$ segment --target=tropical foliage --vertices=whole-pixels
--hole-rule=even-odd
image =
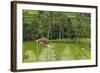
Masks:
[[[77,60],[90,59],[91,57],[91,39],[91,31],[90,27],[91,21],[91,14],[89,13],[70,12],[66,12],[52,11],[48,11],[30,10],[23,10],[23,62],[34,62],[51,61],[69,60]],[[44,35],[49,41],[49,43],[44,45],[39,45],[39,44],[36,40],[40,38],[41,35]]]
[[[23,10],[23,36],[24,36],[23,40],[35,40],[40,37],[41,34],[45,35],[45,37],[47,37],[49,39],[55,39],[70,38],[90,38],[90,14],[88,13],[80,13],[76,12],[78,13],[66,12],[59,12],[43,11],[39,11],[27,10]]]

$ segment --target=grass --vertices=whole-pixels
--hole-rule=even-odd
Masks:
[[[70,39],[56,40],[52,40],[48,41],[51,43],[44,45],[40,45],[35,41],[24,41],[23,44],[23,62],[28,62],[26,63],[33,62],[39,62],[50,61],[54,61],[69,60],[77,60],[90,59],[91,57],[91,52],[89,51],[91,51],[90,47],[91,49],[90,43],[90,39],[87,39],[83,38],[85,39],[80,38],[79,42],[80,41],[78,44],[75,43],[75,39]],[[68,42],[69,40],[70,42],[70,43]]]

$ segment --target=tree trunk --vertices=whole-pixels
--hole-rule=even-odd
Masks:
[[[76,40],[76,44],[78,44],[79,40],[79,36],[77,36]]]
[[[64,30],[62,30],[62,40],[64,37]]]
[[[50,30],[51,26],[50,25],[50,21],[49,24],[47,36],[48,40],[50,37]]]
[[[50,33],[49,29],[48,30],[47,37],[49,40]]]
[[[60,25],[59,32],[59,40],[61,40],[62,36],[62,27]]]
[[[61,32],[59,32],[59,40],[61,40]]]

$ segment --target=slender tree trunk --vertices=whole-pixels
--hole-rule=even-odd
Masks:
[[[79,40],[79,36],[77,36],[76,40],[76,44],[78,44]]]
[[[49,39],[49,30],[48,28],[47,38]]]
[[[61,32],[59,32],[59,40],[61,40]]]
[[[51,26],[50,25],[50,21],[49,24],[47,36],[48,40],[50,37],[50,30]]]
[[[62,40],[64,37],[64,30],[62,28]]]
[[[61,31],[61,27],[60,26],[59,36],[59,40],[61,40],[62,35]]]

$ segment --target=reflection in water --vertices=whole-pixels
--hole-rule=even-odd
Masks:
[[[55,55],[54,44],[48,44],[47,47],[42,50],[42,52],[39,57],[40,61],[51,61],[55,60]]]
[[[24,61],[27,62],[38,62],[49,61],[53,61],[68,60],[74,60],[83,59],[87,59],[91,57],[87,56],[87,50],[85,49],[82,48],[84,47],[79,47],[79,45],[72,44],[68,44],[54,43],[50,43],[48,44],[43,48],[42,49],[40,53],[39,52],[38,57],[33,49],[33,51],[31,50],[27,50],[25,53],[26,56],[27,54],[28,58]],[[40,50],[39,46],[37,46],[38,50],[36,52],[38,52],[39,48]]]

